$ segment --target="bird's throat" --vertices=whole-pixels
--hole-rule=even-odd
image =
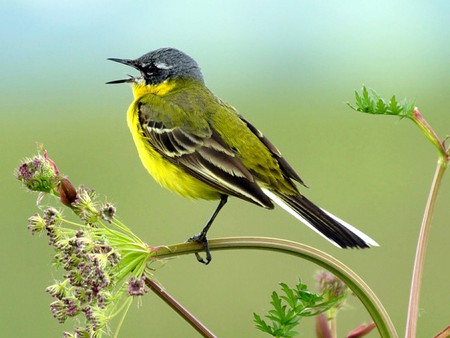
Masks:
[[[145,82],[138,81],[140,82],[137,82],[133,83],[132,87],[133,93],[135,99],[139,98],[147,94],[152,94],[160,96],[162,96],[168,93],[175,88],[176,84],[175,81],[165,81],[159,84],[154,85],[152,84],[145,84]]]

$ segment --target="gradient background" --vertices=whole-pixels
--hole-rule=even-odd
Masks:
[[[128,86],[108,86],[103,83],[134,71],[105,60],[109,57],[134,58],[159,47],[174,46],[194,57],[202,67],[209,88],[233,105],[275,143],[309,186],[308,197],[374,237],[382,247],[365,251],[346,251],[335,248],[280,209],[270,212],[233,198],[215,222],[210,237],[248,235],[271,236],[304,242],[332,254],[357,272],[373,289],[388,310],[401,336],[404,331],[411,268],[422,215],[438,154],[411,122],[389,117],[378,117],[352,112],[344,102],[353,101],[353,91],[365,84],[385,96],[412,97],[441,138],[450,132],[448,100],[450,96],[450,7],[449,1],[240,1],[88,1],[25,0],[3,3],[0,16],[1,62],[0,100],[1,188],[0,201],[3,218],[0,255],[2,269],[1,288],[0,326],[3,337],[56,337],[73,325],[58,325],[49,312],[50,297],[42,290],[57,276],[50,264],[51,251],[44,238],[32,237],[26,228],[27,218],[35,212],[36,195],[26,192],[14,178],[12,172],[22,158],[36,154],[36,141],[43,143],[60,168],[76,184],[84,183],[117,204],[120,218],[151,245],[179,243],[200,230],[216,203],[186,200],[160,188],[143,170],[126,126],[125,113],[132,97]],[[192,257],[173,259],[155,273],[160,283],[221,337],[264,337],[252,324],[252,312],[265,313],[269,308],[270,295],[280,281],[293,285],[299,277],[312,285],[316,267],[295,258],[267,252],[215,252],[213,263],[205,268]],[[445,178],[434,218],[425,270],[418,337],[429,337],[450,324],[449,271],[448,267],[450,182]],[[147,295],[141,308],[133,304],[120,336],[197,337],[196,333],[153,294]],[[351,299],[349,308],[341,313],[338,325],[340,336],[370,318],[356,299]],[[313,320],[303,321],[302,337],[312,337]]]

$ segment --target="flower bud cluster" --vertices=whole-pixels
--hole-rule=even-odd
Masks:
[[[148,246],[135,235],[123,224],[115,218],[116,208],[110,203],[101,204],[97,201],[95,191],[81,186],[76,190],[68,179],[60,174],[55,164],[44,151],[43,156],[39,155],[22,163],[16,171],[17,178],[29,189],[41,193],[40,203],[45,193],[56,196],[62,204],[70,208],[81,221],[82,224],[66,220],[61,211],[53,207],[42,208],[42,213],[36,213],[28,219],[28,228],[32,234],[45,233],[51,246],[55,249],[54,259],[56,267],[64,269],[63,277],[45,290],[54,298],[49,308],[54,317],[61,323],[72,317],[83,316],[85,321],[72,332],[65,332],[63,337],[100,337],[109,330],[108,322],[119,313],[129,308],[119,303],[131,304],[131,298],[126,296],[140,296],[146,293],[144,273],[150,254]]]
[[[118,254],[107,242],[103,237],[98,237],[89,230],[77,230],[72,237],[65,236],[51,242],[57,252],[55,256],[56,262],[65,270],[64,281],[58,281],[53,285],[49,286],[46,290],[56,300],[49,305],[53,315],[59,322],[63,323],[70,317],[83,313],[86,319],[86,327],[82,329],[92,334],[104,330],[107,324],[105,313],[113,298],[114,289],[120,258]]]
[[[30,159],[28,159],[23,162],[16,171],[16,178],[22,182],[27,188],[33,191],[43,192],[48,193],[53,193],[55,190],[55,186],[57,182],[59,177],[59,173],[55,169],[54,165],[43,156],[38,155]]]

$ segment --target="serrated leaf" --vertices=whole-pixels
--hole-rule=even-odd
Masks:
[[[256,324],[257,329],[258,329],[263,332],[273,335],[273,331],[271,327],[258,315],[255,312],[254,315],[254,320]]]
[[[386,114],[387,110],[387,107],[384,101],[380,98],[379,98],[376,105],[376,114]]]
[[[395,96],[394,94],[390,100],[389,105],[389,109],[393,115],[398,115],[399,111],[399,107]]]
[[[284,283],[280,283],[281,288],[283,292],[284,292],[286,296],[281,296],[281,298],[287,302],[290,307],[295,307],[297,302],[297,298],[294,294],[294,290],[290,289],[289,286]]]
[[[355,92],[355,96],[357,107],[360,109],[362,109],[363,105],[362,98],[356,90]]]
[[[298,333],[292,329],[299,325],[302,318],[314,316],[322,313],[326,311],[337,303],[334,299],[340,299],[340,297],[336,297],[332,299],[325,298],[326,289],[323,294],[319,295],[308,290],[306,284],[299,282],[294,288],[290,288],[286,283],[280,283],[279,285],[284,295],[280,295],[274,291],[271,296],[271,302],[272,308],[265,317],[272,323],[268,324],[259,316],[254,313],[254,320],[258,329],[277,337],[291,337]]]
[[[364,85],[363,88],[363,94],[364,102],[370,102],[370,97],[367,89]]]
[[[407,117],[413,119],[412,113],[414,108],[414,103],[408,103],[405,99],[399,104],[395,95],[392,96],[388,103],[379,96],[375,91],[371,89],[370,91],[363,85],[361,94],[355,91],[355,95],[356,107],[349,103],[347,105],[354,110],[362,112],[371,114],[384,115],[396,115],[402,118]]]

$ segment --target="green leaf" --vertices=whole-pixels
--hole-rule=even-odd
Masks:
[[[380,97],[377,102],[376,109],[376,114],[386,114],[388,109],[384,101]]]
[[[290,288],[286,283],[279,283],[281,289],[284,294],[280,295],[274,291],[271,296],[271,304],[273,308],[264,317],[272,322],[268,323],[254,312],[254,320],[257,329],[276,337],[292,337],[299,333],[293,329],[300,324],[301,318],[315,316],[329,310],[331,308],[342,301],[343,297],[336,297],[334,298],[324,297],[329,294],[327,289],[320,295],[312,292],[307,289],[307,285],[300,281],[294,288]]]
[[[393,95],[389,103],[389,109],[391,113],[395,115],[399,115],[400,109],[400,108],[396,100],[396,99],[395,95]]]
[[[369,91],[364,85],[362,88],[362,94],[358,93],[358,91],[355,91],[355,98],[356,106],[353,105],[347,102],[348,106],[353,109],[360,112],[378,115],[395,115],[401,118],[407,117],[412,119],[412,114],[414,107],[414,102],[410,103],[405,99],[401,101],[401,103],[398,102],[395,95],[392,96],[388,104],[374,91],[372,90]]]

